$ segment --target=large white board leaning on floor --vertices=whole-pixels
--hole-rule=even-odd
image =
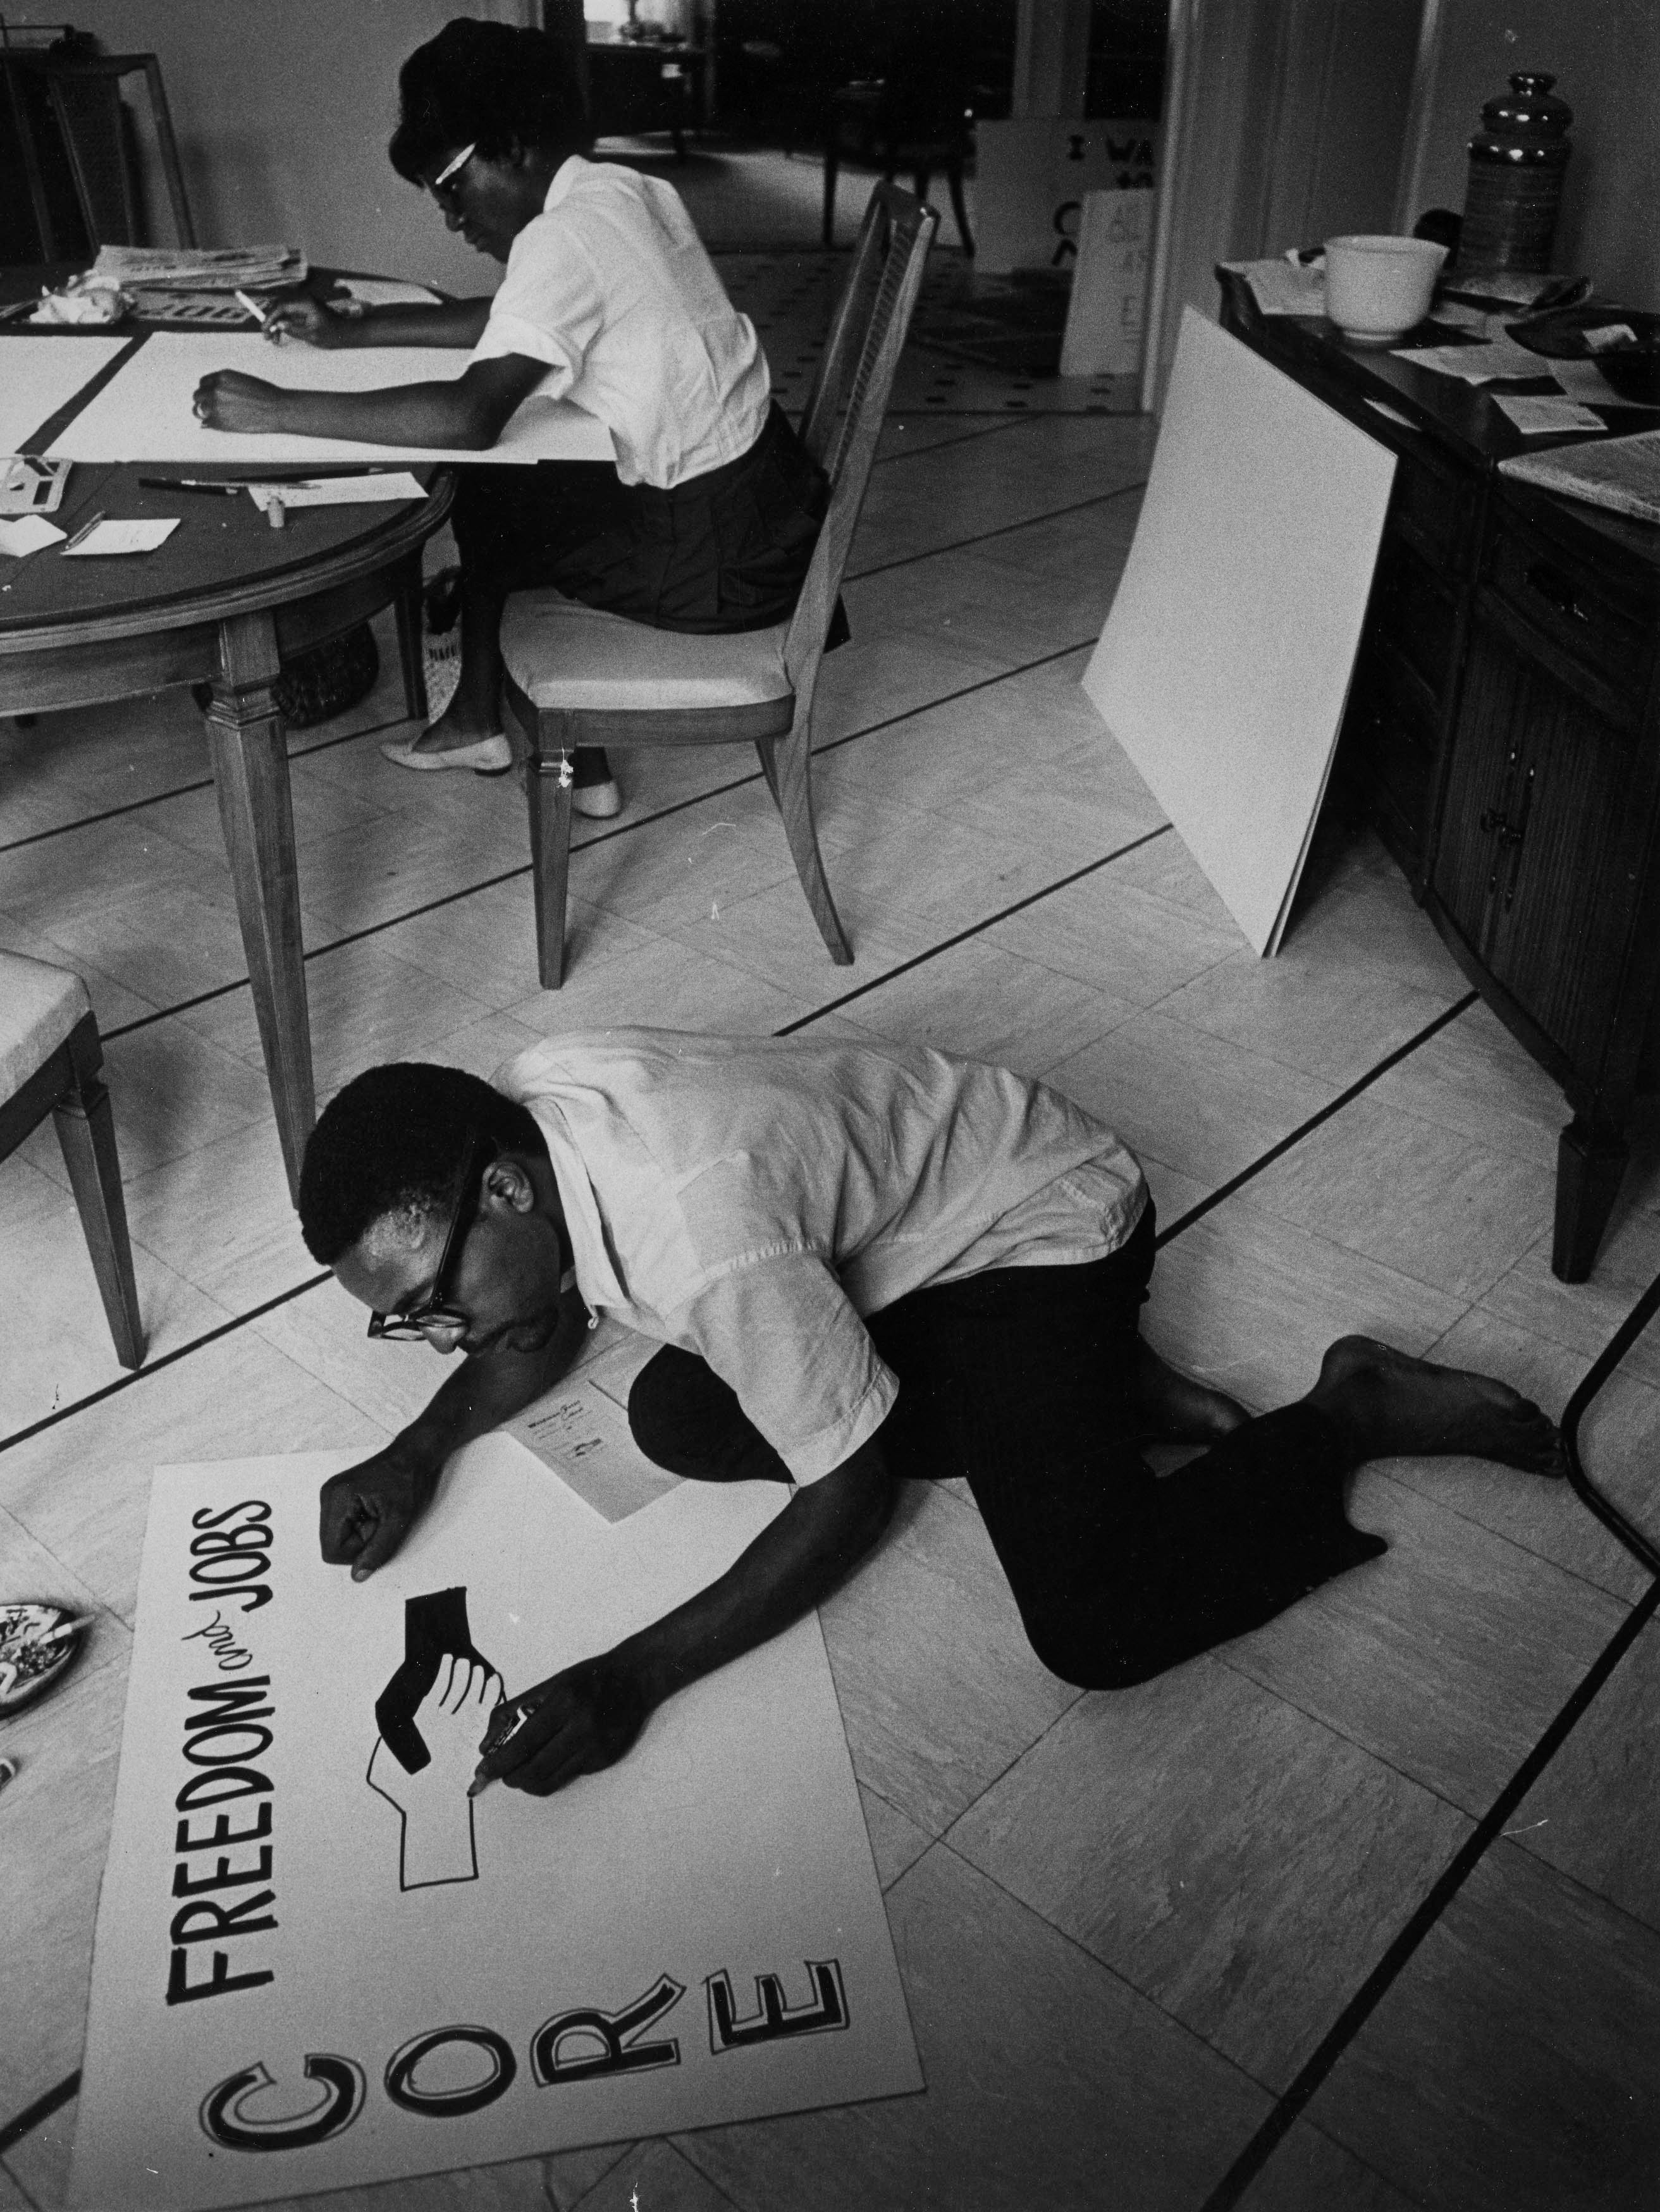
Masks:
[[[189,2212],[917,2089],[921,2076],[821,1635],[815,1616],[660,1707],[625,1760],[544,1801],[495,1784],[469,1800],[479,1715],[444,1713],[437,1650],[470,1645],[516,1692],[614,1643],[714,1578],[786,1504],[783,1486],[682,1484],[611,1525],[512,1437],[492,1436],[457,1457],[432,1511],[394,1561],[362,1586],[317,1556],[317,1488],[353,1455],[317,1455],[158,1469],[152,1491],[110,1851],[100,1897],[70,2201],[81,2207]]]
[[[505,464],[552,460],[611,461],[614,457],[609,434],[599,420],[565,401],[530,397],[521,404],[493,447],[477,453],[271,434],[238,434],[208,428],[195,418],[192,399],[202,377],[216,369],[235,370],[286,387],[354,392],[429,380],[447,381],[460,377],[472,359],[465,349],[391,347],[327,351],[298,343],[274,344],[252,332],[158,332],[149,337],[48,449],[52,455],[89,463],[147,461],[246,468],[333,464],[343,461],[441,460]]]
[[[1184,313],[1151,472],[1127,567],[1082,685],[1258,954],[1277,951],[1330,770],[1394,477],[1395,455],[1191,308]]]

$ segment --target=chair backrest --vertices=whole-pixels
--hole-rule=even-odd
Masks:
[[[179,243],[190,247],[196,242],[158,61],[153,54],[90,57],[43,62],[52,110],[70,158],[82,216],[93,246],[143,244],[142,214],[128,136],[131,125],[119,94],[121,78],[142,71],[149,90],[158,149]]]
[[[882,184],[873,191],[800,428],[803,444],[830,479],[830,500],[787,638],[784,661],[798,700],[798,717],[808,708],[826,634],[939,217],[934,210],[892,184]]]

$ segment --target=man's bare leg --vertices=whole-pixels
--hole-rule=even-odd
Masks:
[[[1250,1419],[1247,1409],[1231,1398],[1184,1375],[1163,1360],[1144,1340],[1137,1338],[1136,1376],[1140,1436],[1144,1442],[1214,1443]]]
[[[1319,1380],[1304,1401],[1324,1413],[1341,1430],[1353,1464],[1379,1457],[1454,1455],[1487,1457],[1528,1472],[1554,1477],[1566,1473],[1566,1452],[1559,1430],[1538,1406],[1499,1380],[1415,1359],[1371,1339],[1352,1335],[1335,1341],[1325,1353]]]

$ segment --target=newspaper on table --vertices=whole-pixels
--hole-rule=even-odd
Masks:
[[[302,282],[309,271],[307,258],[297,249],[277,244],[226,248],[143,248],[109,245],[100,248],[91,272],[93,278],[126,289],[165,288],[190,291],[227,292],[269,288]]]

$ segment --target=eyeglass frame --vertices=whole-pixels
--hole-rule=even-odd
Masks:
[[[405,1341],[424,1337],[429,1327],[438,1326],[466,1330],[471,1316],[445,1303],[451,1286],[448,1278],[458,1268],[467,1237],[477,1218],[482,1193],[482,1172],[500,1150],[495,1141],[475,1126],[469,1127],[458,1196],[428,1297],[404,1313],[390,1315],[373,1310],[367,1331],[369,1340]]]
[[[471,159],[476,152],[477,142],[471,142],[453,157],[435,179],[427,181],[426,187],[441,207],[453,211],[456,207],[456,187],[452,181]]]

